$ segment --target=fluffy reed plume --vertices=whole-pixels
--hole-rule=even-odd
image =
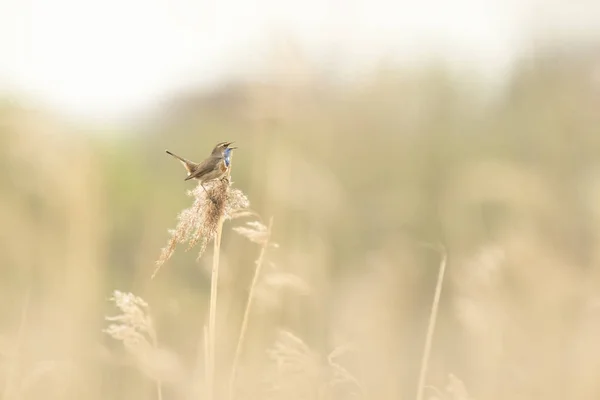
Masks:
[[[342,346],[335,349],[325,357],[311,349],[303,340],[287,330],[280,330],[273,346],[266,351],[272,364],[267,369],[263,382],[265,399],[311,399],[348,398],[364,398],[363,388],[354,376],[336,360],[348,351],[348,347]]]
[[[435,393],[427,398],[430,400],[474,400],[469,394],[465,385],[459,378],[452,374],[449,374],[447,383],[444,391],[431,386],[426,387]]]
[[[159,258],[156,263],[156,268],[152,275],[152,279],[156,275],[163,264],[170,259],[178,243],[188,243],[188,250],[199,244],[199,250],[198,257],[201,257],[210,241],[215,238],[221,219],[226,220],[241,216],[245,214],[244,210],[249,207],[249,200],[242,191],[231,187],[230,179],[223,179],[205,183],[206,192],[199,183],[193,190],[188,191],[188,195],[194,198],[192,206],[180,212],[177,218],[178,222],[175,229],[169,231],[171,237],[167,245],[162,250]]]
[[[468,400],[472,399],[469,394],[465,385],[459,378],[452,374],[448,374],[448,383],[445,390],[449,393],[451,400]]]
[[[115,290],[112,297],[110,298],[121,311],[120,315],[109,317],[105,319],[113,322],[104,332],[116,339],[122,341],[127,350],[134,354],[138,353],[148,346],[152,346],[157,342],[156,334],[151,317],[149,315],[149,309],[148,305],[143,299],[132,294]]]
[[[181,379],[183,374],[179,362],[172,353],[159,348],[156,331],[149,313],[149,306],[143,299],[132,294],[115,290],[111,299],[120,310],[121,314],[106,318],[111,324],[103,331],[115,339],[122,342],[127,352],[133,357],[136,364],[145,374],[156,381],[158,399],[162,399],[162,391],[161,387],[163,381],[175,381]]]
[[[264,249],[269,245],[270,235],[271,232],[272,218],[268,227],[261,222],[257,221],[246,222],[246,226],[242,226],[233,228],[234,231],[245,237],[252,242],[261,245]],[[271,243],[270,245],[274,247],[278,247],[277,243]]]

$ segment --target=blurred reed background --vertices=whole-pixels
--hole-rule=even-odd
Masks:
[[[439,62],[412,68],[384,63],[361,79],[339,85],[294,51],[276,60],[269,80],[235,79],[210,91],[190,89],[165,104],[148,124],[115,126],[105,135],[92,134],[93,124],[74,123],[41,107],[7,101],[0,105],[0,357],[0,377],[4,399],[174,399],[207,398],[204,393],[205,326],[209,306],[212,247],[196,262],[197,253],[182,246],[151,281],[154,265],[179,212],[191,204],[182,166],[163,153],[166,148],[194,160],[201,160],[219,140],[236,141],[232,175],[234,187],[243,191],[265,225],[273,217],[270,240],[279,246],[266,249],[239,362],[235,399],[414,399],[441,255],[422,243],[444,245],[448,259],[424,393],[425,399],[596,399],[600,394],[600,253],[600,46],[546,46],[529,52],[517,64],[504,89],[491,96]],[[222,242],[216,324],[215,398],[228,398],[227,385],[260,246],[232,230],[256,218],[248,217],[225,222]],[[157,338],[146,352],[136,353],[102,331],[111,323],[104,318],[121,313],[109,299],[115,290],[132,293],[147,301],[150,329]]]

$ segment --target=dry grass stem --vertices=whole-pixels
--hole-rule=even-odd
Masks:
[[[210,342],[208,326],[205,324],[203,328],[203,342],[204,356],[203,358],[204,362],[204,366],[205,382],[209,382],[210,358]]]
[[[217,223],[216,236],[214,242],[214,249],[211,278],[211,287],[208,332],[209,344],[209,355],[208,353],[209,362],[207,374],[208,399],[214,399],[215,389],[215,366],[216,362],[215,358],[216,346],[216,316],[217,298],[218,284],[221,238],[222,234],[223,218]]]
[[[267,228],[261,222],[251,222],[247,224],[252,228],[238,227],[234,229],[235,231],[245,236],[250,240],[261,245],[261,249],[256,265],[252,281],[250,286],[247,304],[244,313],[241,325],[239,338],[236,348],[231,371],[229,385],[229,398],[233,400],[235,389],[235,382],[238,366],[247,329],[250,312],[252,305],[257,284],[264,262],[265,254],[269,244],[272,229],[273,217],[269,218],[269,224]]]
[[[442,254],[435,291],[432,307],[430,314],[423,353],[421,363],[417,392],[417,400],[423,400],[424,390],[430,355],[433,336],[437,319],[439,304],[443,283],[447,261],[447,252],[442,246],[439,250]]]

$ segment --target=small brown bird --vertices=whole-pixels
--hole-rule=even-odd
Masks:
[[[203,183],[224,177],[229,170],[230,164],[231,151],[238,147],[228,147],[234,142],[220,142],[213,149],[210,156],[200,163],[195,163],[166,150],[166,153],[174,157],[180,161],[186,169],[188,173],[187,177],[183,180],[198,179],[203,188],[208,193]]]

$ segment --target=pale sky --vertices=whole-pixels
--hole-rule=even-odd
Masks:
[[[600,26],[600,1],[502,0],[309,0],[295,1],[271,0],[0,0],[0,92],[18,93],[71,115],[100,117],[139,111],[153,106],[188,83],[209,84],[225,79],[229,75],[261,71],[268,57],[268,45],[274,36],[286,32],[295,37],[315,64],[337,61],[334,68],[343,68],[340,73],[364,73],[382,57],[392,57],[402,62],[412,62],[434,54],[445,56],[460,68],[476,69],[491,76],[505,71],[518,54],[528,48],[527,39],[532,31],[559,30],[567,35],[589,33]]]

